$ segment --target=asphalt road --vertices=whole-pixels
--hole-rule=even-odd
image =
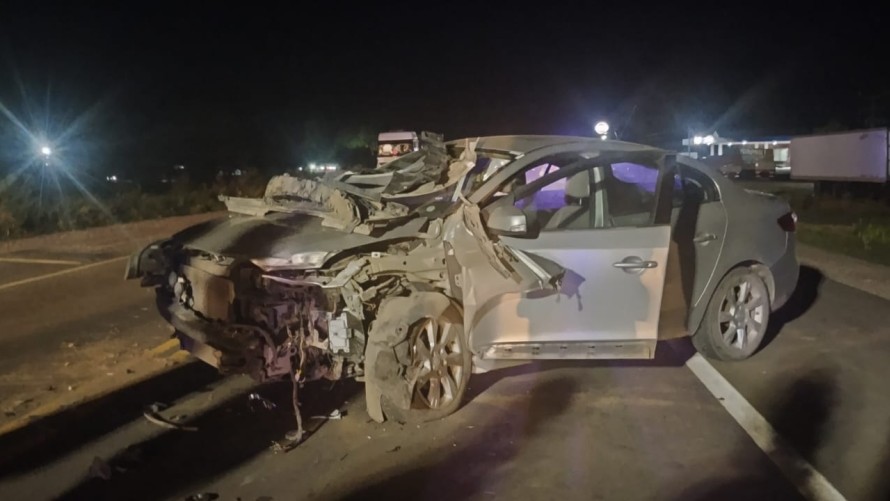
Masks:
[[[848,499],[890,500],[890,363],[890,329],[886,321],[887,301],[824,279],[817,269],[804,268],[796,296],[774,318],[768,345],[750,361],[711,364],[740,393],[740,401],[728,393],[716,397],[690,367],[692,352],[685,339],[660,345],[657,359],[650,362],[537,363],[473,377],[467,405],[446,420],[420,425],[370,422],[365,414],[362,389],[357,383],[309,384],[304,389],[304,416],[325,415],[335,408],[346,412],[341,420],[308,419],[314,432],[296,450],[276,455],[268,446],[294,427],[287,384],[256,387],[245,378],[217,379],[211,369],[193,364],[56,424],[55,437],[14,456],[0,449],[0,499],[183,499],[199,493],[214,493],[221,499],[377,499],[386,496],[410,499],[797,499],[821,477]],[[81,265],[56,265],[69,272],[23,283],[52,271],[43,264],[24,269],[0,263],[0,375],[7,378],[45,366],[50,379],[65,367],[53,364],[91,346],[146,345],[164,340],[168,332],[152,313],[150,294],[122,278],[123,260]],[[164,416],[182,415],[197,432],[160,428],[141,417],[142,406],[155,400],[172,404]],[[748,434],[757,415],[763,416],[779,435]],[[787,458],[797,453],[814,468],[789,471]],[[254,391],[277,405],[272,409],[252,405],[248,397]]]

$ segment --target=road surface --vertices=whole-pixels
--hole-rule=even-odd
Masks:
[[[371,423],[364,412],[363,392],[357,383],[306,385],[303,411],[313,431],[303,444],[288,453],[276,454],[268,447],[294,427],[287,384],[256,386],[244,377],[220,378],[203,364],[189,364],[146,384],[66,416],[39,433],[44,438],[25,448],[0,438],[0,499],[183,499],[201,493],[225,499],[509,499],[803,499],[801,492],[823,499],[890,500],[890,363],[890,327],[886,321],[890,302],[823,278],[818,269],[805,267],[794,299],[774,317],[768,344],[757,356],[743,363],[707,363],[693,353],[686,339],[659,345],[657,359],[644,362],[537,363],[473,377],[466,406],[446,420],[423,424]],[[111,256],[57,256],[53,259],[79,261],[76,265],[0,262],[0,372],[4,386],[22,394],[45,392],[45,384],[61,387],[76,376],[64,375],[81,353],[89,353],[94,378],[113,372],[154,343],[162,342],[169,333],[152,311],[151,296],[135,284],[122,281],[123,262]],[[144,405],[157,401],[169,404],[163,416],[180,416],[198,431],[170,430],[150,423],[141,415]],[[103,351],[122,355],[126,361],[97,368]],[[269,410],[247,397],[255,392],[277,406]],[[310,419],[336,409],[346,414],[339,420]]]

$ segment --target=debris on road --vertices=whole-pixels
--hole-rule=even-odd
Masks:
[[[88,476],[90,478],[99,478],[104,480],[108,480],[111,478],[112,472],[111,466],[104,460],[99,457],[95,457],[89,469]]]
[[[293,430],[286,433],[284,440],[277,441],[273,441],[270,448],[274,454],[285,453],[294,449],[302,441],[304,434],[302,429]]]
[[[312,416],[311,419],[324,420],[341,420],[344,414],[339,409],[335,409],[327,415],[322,415]]]
[[[395,447],[387,451],[389,453],[393,452],[397,452],[397,451],[401,450],[401,446],[399,445],[400,446],[395,446]]]
[[[185,501],[213,501],[219,498],[219,495],[216,493],[209,492],[207,493],[200,493],[188,496],[185,499]]]
[[[267,410],[271,410],[277,407],[275,403],[263,397],[257,393],[252,393],[248,395],[248,400],[251,410],[256,411],[257,405],[261,406]]]
[[[159,415],[159,411],[167,407],[159,403],[154,403],[147,407],[143,414],[148,421],[162,427],[182,431],[198,431],[197,427],[182,425],[167,419]]]

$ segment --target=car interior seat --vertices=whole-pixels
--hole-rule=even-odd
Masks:
[[[588,171],[582,171],[571,176],[566,182],[565,195],[566,205],[560,208],[549,220],[543,230],[564,229],[584,229],[590,227],[590,211],[591,207],[590,178]]]

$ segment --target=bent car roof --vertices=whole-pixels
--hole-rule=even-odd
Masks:
[[[657,148],[640,144],[613,140],[603,140],[599,138],[578,136],[542,135],[502,135],[499,136],[472,137],[449,141],[448,145],[459,146],[467,141],[476,141],[476,150],[493,151],[499,151],[516,155],[525,154],[541,148],[566,144],[585,143],[596,149],[615,151],[662,151]]]

